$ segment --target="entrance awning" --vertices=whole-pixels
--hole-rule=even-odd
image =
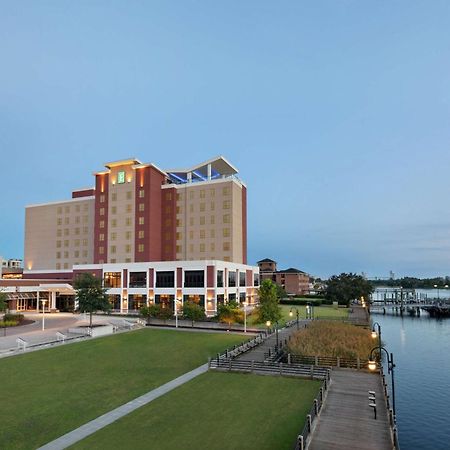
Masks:
[[[75,291],[71,285],[66,283],[63,283],[59,284],[40,284],[39,287],[40,291],[55,292],[62,294],[70,295],[74,295]]]

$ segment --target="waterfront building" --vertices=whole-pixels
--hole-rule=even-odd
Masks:
[[[12,279],[21,278],[23,270],[22,265],[22,259],[6,259],[0,256],[0,278]]]
[[[302,271],[295,268],[291,268],[283,270],[277,270],[277,262],[267,258],[266,258],[257,262],[260,272],[261,280],[270,279],[274,282],[279,285],[285,290],[287,294],[294,295],[302,295],[310,293],[310,275]]]

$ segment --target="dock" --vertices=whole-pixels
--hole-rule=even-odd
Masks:
[[[393,446],[388,415],[385,403],[383,385],[379,374],[343,369],[333,369],[331,378],[331,382],[327,398],[312,436],[308,449],[313,450],[392,450]],[[369,406],[369,391],[375,391],[377,410],[377,417],[375,420],[373,408]]]

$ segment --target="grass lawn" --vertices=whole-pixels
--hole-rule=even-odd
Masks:
[[[314,307],[314,318],[348,318],[349,308],[335,308],[330,305],[323,305]],[[282,312],[283,316],[279,323],[282,327],[286,321],[292,320],[296,318],[296,312],[294,308],[297,308],[299,312],[299,319],[301,320],[306,318],[306,306],[302,306],[280,305]],[[261,328],[266,328],[265,324],[256,324],[256,314],[252,314],[248,319],[249,326]],[[288,315],[292,307],[293,309],[293,316]]]
[[[130,332],[11,357],[0,360],[0,449],[30,449],[46,443],[108,411],[207,362],[207,358],[243,340],[243,335],[144,329]]]
[[[151,449],[166,450],[180,449],[189,450],[240,449],[276,450],[292,449],[296,438],[302,428],[307,414],[320,387],[320,382],[288,378],[230,373],[208,372],[134,412],[71,447],[73,449]]]

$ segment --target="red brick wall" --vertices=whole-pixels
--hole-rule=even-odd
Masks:
[[[162,230],[162,261],[169,261],[176,260],[176,188],[161,189],[162,203],[161,202],[162,215],[162,220],[161,224]]]
[[[207,287],[209,288],[214,287],[215,283],[213,282],[215,281],[214,278],[215,271],[214,270],[214,266],[207,266]]]
[[[109,174],[96,174],[95,201],[95,211],[94,234],[94,263],[99,263],[102,261],[107,262],[108,242],[108,202],[109,180]],[[100,208],[105,208],[105,216],[100,216]],[[105,236],[104,241],[100,241],[99,236],[102,232]],[[105,201],[100,204],[100,196],[105,195]],[[100,255],[99,250],[100,246],[104,247],[104,253]],[[105,224],[104,228],[100,228],[100,221],[103,220]]]
[[[95,194],[95,190],[94,188],[92,189],[86,189],[72,192],[72,198],[79,198],[83,197],[94,196]]]
[[[247,190],[245,186],[243,186],[242,189],[242,252],[243,258],[242,262],[243,264],[247,264]]]

